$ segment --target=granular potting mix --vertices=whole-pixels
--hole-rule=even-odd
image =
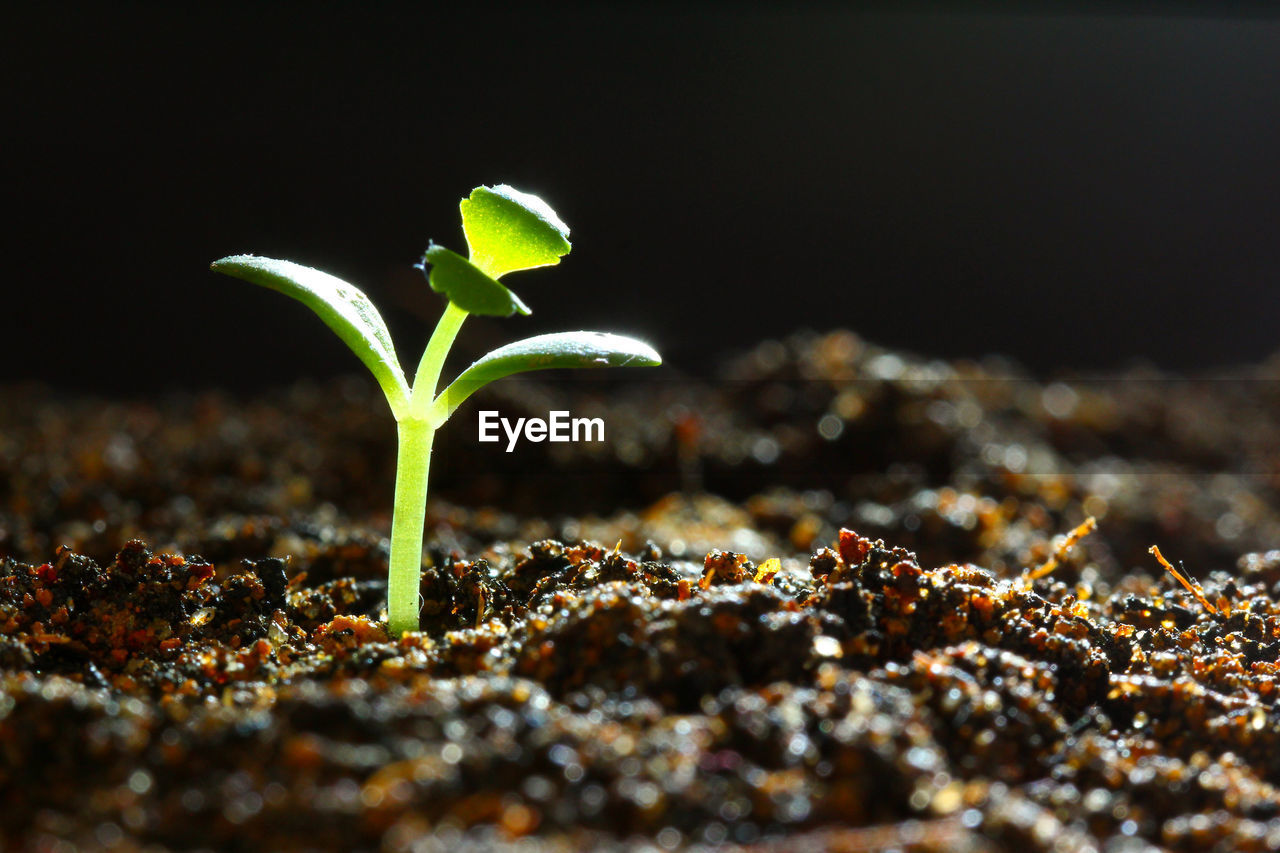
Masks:
[[[705,380],[515,381],[488,393],[486,406],[535,416],[563,409],[604,418],[610,432],[601,444],[527,444],[511,455],[458,427],[438,444],[421,584],[421,632],[390,638],[383,627],[394,430],[371,382],[301,383],[268,399],[199,394],[124,404],[11,387],[0,395],[0,831],[4,849],[228,850],[671,849],[728,845],[761,850],[1274,850],[1280,841],[1280,361],[1197,379],[1138,369],[1111,376],[1036,380],[1005,361],[930,362],[836,332],[764,342]]]

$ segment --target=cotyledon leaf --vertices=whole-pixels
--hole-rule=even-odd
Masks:
[[[490,316],[509,316],[517,312],[524,315],[531,314],[530,309],[511,291],[475,265],[445,247],[432,244],[423,256],[423,266],[431,267],[426,272],[432,289],[447,296],[449,300],[469,313]]]
[[[339,336],[372,373],[384,392],[394,414],[398,416],[408,407],[409,390],[385,322],[370,300],[359,288],[327,273],[293,262],[250,255],[238,255],[220,259],[211,265],[212,270],[281,292],[307,305]]]
[[[661,364],[661,357],[651,346],[635,339],[607,333],[578,331],[541,335],[502,346],[479,359],[468,368],[436,398],[432,407],[430,420],[433,427],[438,427],[474,392],[488,383],[512,374],[545,369],[635,366],[656,366]]]
[[[560,258],[570,251],[569,230],[547,203],[537,196],[519,191],[507,185],[498,185],[493,187],[477,187],[460,204],[464,231],[473,264],[495,279],[508,272],[557,264]]]

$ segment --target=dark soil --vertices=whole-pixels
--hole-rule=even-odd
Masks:
[[[462,411],[436,444],[420,632],[390,639],[382,624],[395,432],[375,389],[361,381],[296,386],[269,400],[203,395],[127,404],[63,397],[34,387],[0,391],[0,839],[5,849],[391,850],[518,846],[536,849],[663,848],[732,844],[775,850],[1271,850],[1280,841],[1280,362],[1197,380],[1138,370],[1116,377],[1034,381],[1006,363],[927,363],[841,332],[761,344],[708,380],[508,382],[484,393],[510,416],[562,409],[607,418],[607,445],[527,445],[518,455],[474,443],[474,406]],[[1201,583],[1202,595],[1185,590],[1146,552],[1154,544]],[[1068,550],[1061,538],[1091,516],[1099,528]]]

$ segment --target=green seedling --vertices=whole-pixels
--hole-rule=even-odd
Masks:
[[[310,307],[349,347],[374,376],[385,395],[398,427],[398,448],[388,582],[388,623],[393,636],[419,627],[418,596],[430,457],[435,433],[467,398],[490,382],[512,374],[544,369],[659,365],[662,359],[649,345],[630,338],[598,332],[569,332],[536,336],[503,346],[475,361],[438,395],[436,391],[445,359],[467,315],[504,316],[531,313],[523,301],[498,280],[507,273],[555,264],[569,251],[568,230],[548,205],[539,198],[502,185],[476,188],[460,205],[469,259],[432,243],[420,263],[432,289],[447,297],[447,305],[428,342],[411,386],[400,366],[387,327],[374,305],[359,288],[328,274],[293,262],[246,255],[228,257],[212,263],[212,270],[285,293]]]

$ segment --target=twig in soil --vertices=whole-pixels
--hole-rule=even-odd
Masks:
[[[483,586],[479,586],[477,590],[477,611],[475,624],[474,628],[479,629],[485,620],[484,617],[487,606],[487,598]]]
[[[1097,527],[1096,517],[1090,516],[1068,534],[1065,538],[1055,549],[1049,560],[1033,571],[1028,572],[1025,577],[1030,580],[1035,580],[1044,577],[1053,572],[1066,557],[1074,546],[1084,537],[1095,531]]]
[[[1163,567],[1167,571],[1185,587],[1201,604],[1210,614],[1218,615],[1219,611],[1210,603],[1199,583],[1193,578],[1189,579],[1172,566],[1164,557],[1156,545],[1152,545],[1149,551]]]

